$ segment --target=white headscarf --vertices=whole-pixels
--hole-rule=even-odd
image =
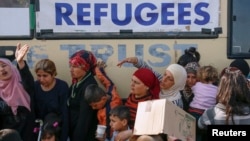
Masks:
[[[170,65],[165,69],[171,72],[173,76],[174,80],[174,85],[170,88],[166,90],[161,89],[160,98],[166,98],[172,101],[173,100],[179,99],[180,97],[180,90],[183,90],[185,86],[187,78],[187,73],[184,67],[178,64],[172,64]]]

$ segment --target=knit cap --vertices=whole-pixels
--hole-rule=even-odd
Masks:
[[[238,59],[234,60],[232,63],[231,61],[230,67],[236,67],[237,68],[247,77],[249,73],[250,69],[248,63],[243,59]]]

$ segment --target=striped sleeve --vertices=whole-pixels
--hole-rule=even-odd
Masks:
[[[160,81],[162,78],[163,77],[162,74],[159,73],[153,70],[152,67],[149,66],[146,62],[141,59],[137,57],[138,63],[133,65],[137,68],[146,68],[151,70],[155,75],[158,79]]]

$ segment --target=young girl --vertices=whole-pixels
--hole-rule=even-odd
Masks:
[[[217,69],[210,65],[208,66],[204,66],[199,69],[198,68],[197,75],[198,82],[192,87],[192,91],[194,95],[194,97],[190,104],[190,106],[188,110],[189,113],[195,117],[198,122],[199,117],[202,115],[205,110],[214,106],[215,106],[216,102],[216,98],[218,87],[215,85],[213,84],[217,83],[217,82],[219,78]],[[205,133],[197,129],[196,130],[196,140],[198,141],[205,140],[201,138],[203,138]]]
[[[194,97],[191,103],[190,104],[189,112],[195,117],[198,119],[204,111],[205,110],[215,105],[216,103],[216,96],[218,87],[213,83],[217,83],[219,76],[218,78],[218,73],[217,69],[210,65],[208,66],[203,66],[198,70],[197,75],[198,82],[192,87],[192,92],[194,93]]]
[[[218,94],[216,98],[217,102],[216,106],[206,110],[203,114],[199,119],[198,123],[198,127],[201,129],[207,129],[208,124],[209,125],[249,125],[250,123],[250,107],[249,109],[250,101],[250,92],[248,86],[248,82],[244,75],[238,68],[232,67],[227,67],[223,69],[218,89]]]
[[[51,114],[48,114],[45,118],[44,124],[42,130],[41,141],[58,141],[60,140],[61,132],[61,120],[59,116],[58,118],[58,115],[53,113],[49,113]]]

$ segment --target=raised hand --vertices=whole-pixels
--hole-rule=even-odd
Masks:
[[[18,43],[16,49],[15,54],[16,60],[20,68],[20,69],[24,67],[25,64],[23,59],[24,57],[27,53],[29,49],[29,46],[26,44],[22,46],[21,47],[21,43]]]
[[[120,67],[123,65],[121,64],[128,63],[137,64],[138,60],[137,57],[129,57],[127,58],[126,58],[118,63],[117,66]]]
[[[97,67],[105,69],[103,68],[107,67],[106,63],[103,61],[98,61],[97,63]]]

